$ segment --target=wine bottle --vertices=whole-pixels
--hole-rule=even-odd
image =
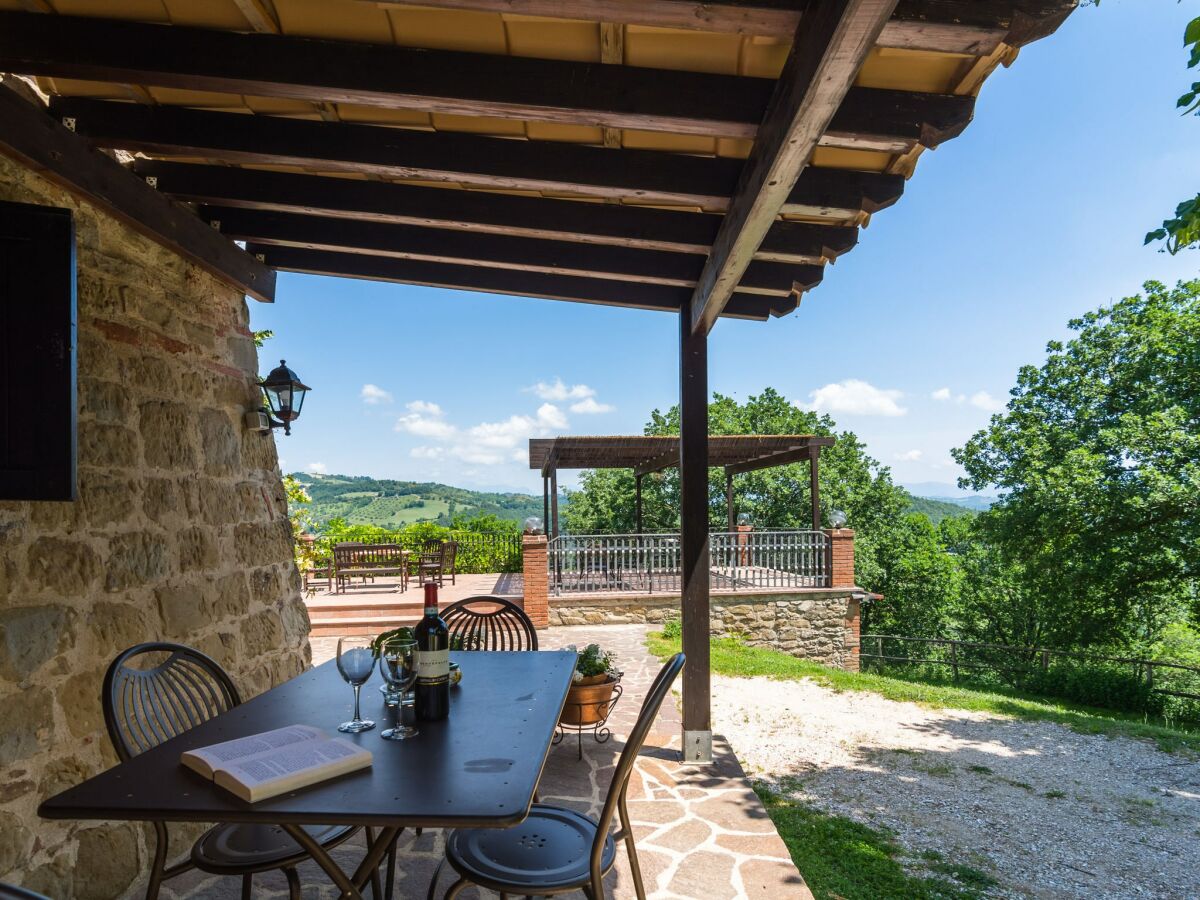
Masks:
[[[414,629],[413,635],[416,642],[416,674],[415,696],[417,717],[421,720],[432,721],[446,718],[449,711],[449,630],[444,620],[439,617],[437,583],[424,583],[424,616]]]

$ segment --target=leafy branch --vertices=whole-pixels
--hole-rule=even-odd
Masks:
[[[1177,206],[1174,217],[1164,221],[1161,227],[1148,233],[1144,243],[1149,244],[1156,241],[1165,241],[1165,250],[1173,255],[1184,249],[1200,245],[1200,194],[1193,198],[1185,201]],[[1200,16],[1190,21],[1185,29],[1184,46],[1189,55],[1187,67],[1193,69],[1200,65]],[[1177,104],[1183,115],[1193,114],[1200,115],[1200,82],[1194,82],[1189,89],[1178,99]]]

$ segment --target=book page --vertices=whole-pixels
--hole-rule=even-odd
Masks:
[[[279,748],[311,742],[324,741],[328,739],[321,730],[309,726],[295,725],[187,751],[181,755],[181,763],[207,777],[212,777],[214,772],[225,764],[251,758],[258,755],[271,752]]]
[[[372,765],[372,753],[342,739],[335,738],[288,745],[269,752],[219,766],[215,776],[216,783],[245,799],[252,802],[312,784]]]

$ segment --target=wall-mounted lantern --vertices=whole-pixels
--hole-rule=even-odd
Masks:
[[[270,410],[271,416],[260,409],[252,410],[247,413],[247,424],[252,430],[265,432],[274,428],[283,427],[285,435],[290,435],[290,424],[298,418],[301,412],[306,394],[311,389],[300,381],[296,373],[286,366],[286,360],[281,360],[280,365],[271,371],[267,377],[259,382]]]

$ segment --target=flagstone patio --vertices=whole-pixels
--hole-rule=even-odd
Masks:
[[[703,766],[679,763],[681,724],[676,697],[668,700],[641,754],[629,786],[629,807],[634,826],[647,895],[654,899],[811,898],[811,894],[750,784],[732,748],[722,737],[714,737],[714,763]],[[543,649],[597,642],[617,653],[624,675],[625,694],[610,720],[614,737],[603,745],[584,735],[582,760],[578,759],[574,734],[552,749],[541,783],[541,800],[598,814],[623,740],[636,718],[639,705],[660,664],[644,649],[645,625],[554,627],[539,634]],[[405,833],[399,841],[397,897],[425,897],[431,875],[442,857],[442,832],[429,829],[422,834]],[[238,898],[239,881],[192,874],[168,883],[163,897]],[[335,898],[338,892],[312,863],[301,867],[305,898]],[[619,852],[617,866],[605,882],[610,897],[626,899],[635,895],[624,852]],[[256,877],[255,898],[286,898],[283,876],[271,873]],[[336,637],[312,639],[314,665],[333,657]],[[362,855],[361,840],[356,839],[334,854],[351,861]],[[462,898],[491,897],[488,892],[465,891]],[[453,880],[443,872],[441,890]]]

